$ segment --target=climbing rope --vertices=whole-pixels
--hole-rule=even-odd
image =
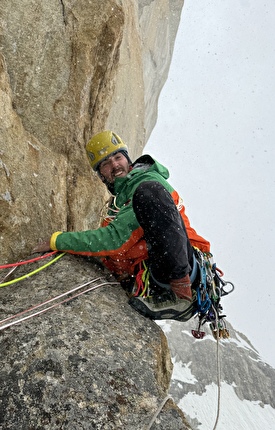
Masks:
[[[171,397],[169,396],[170,395],[166,396],[158,408],[156,412],[152,418],[148,426],[145,427],[144,430],[150,430],[156,419],[159,414],[163,408],[166,403]]]
[[[221,370],[220,366],[219,347],[219,342],[220,334],[219,323],[218,314],[215,308],[213,306],[213,308],[215,315],[217,331],[216,342],[216,356],[217,380],[218,394],[217,407],[217,411],[215,423],[213,429],[214,430],[216,430],[218,424],[220,412],[221,389]]]
[[[46,268],[58,260],[66,254],[64,253],[62,253],[60,254],[52,260],[44,265],[38,268],[33,271],[18,278],[0,284],[0,288],[16,283],[31,276],[32,276],[37,273]]]
[[[42,259],[46,258],[58,252],[56,251],[52,251],[52,252],[27,260],[21,261],[14,263],[12,263],[4,265],[0,265],[0,269],[4,269],[8,268],[15,267],[22,265],[27,264],[38,261]]]
[[[53,301],[63,297],[68,294],[69,294],[69,292],[66,292],[59,295],[40,303],[29,308],[25,310],[20,312],[15,315],[8,317],[0,321],[0,324],[3,324],[2,323],[15,318],[24,314],[40,307]],[[91,283],[96,281],[100,279],[101,278],[96,278],[86,283],[74,288],[73,290],[70,290],[70,293],[77,291],[77,290],[90,284]]]
[[[66,292],[45,301],[33,306],[30,308],[20,312],[16,314],[6,318],[0,321],[0,331],[19,323],[27,320],[43,313],[58,306],[74,299],[88,292],[96,289],[105,285],[119,285],[119,282],[109,282],[105,281],[91,287],[87,289],[56,303],[52,304],[52,305],[40,310],[36,312],[21,318],[3,325],[2,324],[8,321],[13,320],[25,314],[41,307],[61,298],[67,295],[69,295],[84,287],[101,279],[102,278],[96,278],[89,281]]]
[[[18,266],[13,266],[15,267],[12,267],[6,275],[0,280],[0,284],[4,282],[11,274],[11,273],[15,272],[13,271],[16,270]]]
[[[135,277],[135,285],[136,289],[133,294],[134,296],[147,297],[149,296],[149,289],[150,283],[149,279],[150,277],[150,273],[149,269],[146,264],[143,260],[139,265],[139,270]]]

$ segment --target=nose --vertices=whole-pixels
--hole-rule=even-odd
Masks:
[[[115,167],[119,166],[119,161],[118,161],[115,159],[111,159],[111,165],[112,169],[117,168]]]

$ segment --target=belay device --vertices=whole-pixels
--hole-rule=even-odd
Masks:
[[[213,261],[212,253],[202,253],[199,249],[194,247],[194,264],[191,276],[192,285],[192,289],[195,290],[196,297],[193,302],[193,316],[198,316],[198,325],[196,329],[192,330],[192,334],[196,339],[201,339],[205,336],[205,332],[201,331],[201,327],[207,322],[210,324],[210,328],[215,339],[217,339],[217,337],[225,339],[229,337],[229,333],[224,318],[226,317],[222,313],[223,309],[220,302],[221,298],[222,297],[231,293],[234,289],[233,283],[222,279],[223,273],[218,269]],[[229,289],[225,287],[229,285]]]

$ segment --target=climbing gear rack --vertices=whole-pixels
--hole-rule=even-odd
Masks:
[[[226,326],[225,315],[222,313],[223,309],[221,305],[221,298],[226,295],[230,294],[234,289],[233,283],[222,279],[223,273],[213,262],[212,254],[202,252],[198,249],[194,247],[194,253],[198,271],[197,277],[193,285],[196,292],[196,316],[198,319],[198,323],[197,328],[192,330],[192,335],[197,339],[201,339],[205,336],[205,332],[200,329],[205,323],[209,323],[212,334],[214,338],[226,339],[230,337],[229,332]]]

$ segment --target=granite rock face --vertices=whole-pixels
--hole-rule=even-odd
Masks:
[[[50,266],[27,279],[0,289],[1,350],[0,429],[24,430],[31,429],[39,430],[119,429],[137,430],[146,428],[168,392],[172,366],[165,336],[155,323],[140,316],[129,306],[126,294],[105,271],[89,259],[66,255]],[[184,422],[183,414],[170,399],[161,410],[151,429],[190,429]],[[70,298],[71,300],[8,327],[12,323]],[[26,313],[22,311],[59,295],[59,300],[53,300]],[[96,285],[101,286],[72,300],[72,296]],[[14,272],[17,278],[28,272],[25,265]],[[90,281],[94,282],[69,294],[67,292]],[[34,264],[36,268],[44,264],[46,260]],[[17,318],[3,320],[21,312]]]
[[[40,238],[48,237],[53,231],[80,230],[98,227],[102,207],[108,196],[99,178],[91,171],[84,148],[91,135],[103,129],[113,129],[126,141],[133,159],[140,155],[156,121],[158,96],[167,76],[183,0],[117,0],[97,1],[51,0],[46,2],[1,0],[0,8],[0,263],[14,262],[26,257]],[[156,324],[143,318],[132,310],[122,287],[112,285],[107,273],[89,260],[67,255],[46,269],[20,282],[0,288],[1,350],[0,429],[24,430],[97,429],[146,429],[168,392],[172,366],[165,336]],[[168,400],[152,423],[151,430],[185,430],[189,428],[181,411],[172,400]],[[57,295],[62,295],[57,302],[68,298],[65,292],[95,277],[106,285],[55,307],[55,300],[30,312],[38,312],[46,307],[51,309],[29,319],[25,310]],[[21,266],[8,279],[19,277],[33,268]],[[14,325],[11,316],[18,313],[23,321]]]
[[[52,231],[97,228],[102,202],[107,199],[105,188],[90,168],[84,149],[91,135],[103,129],[114,129],[128,145],[133,159],[140,154],[156,121],[158,96],[167,76],[182,7],[184,0],[160,0],[150,1],[118,0],[98,1],[51,0],[39,4],[31,0],[2,0],[0,7],[0,216],[0,235],[1,261],[13,261],[29,252],[40,237],[47,237]]]

